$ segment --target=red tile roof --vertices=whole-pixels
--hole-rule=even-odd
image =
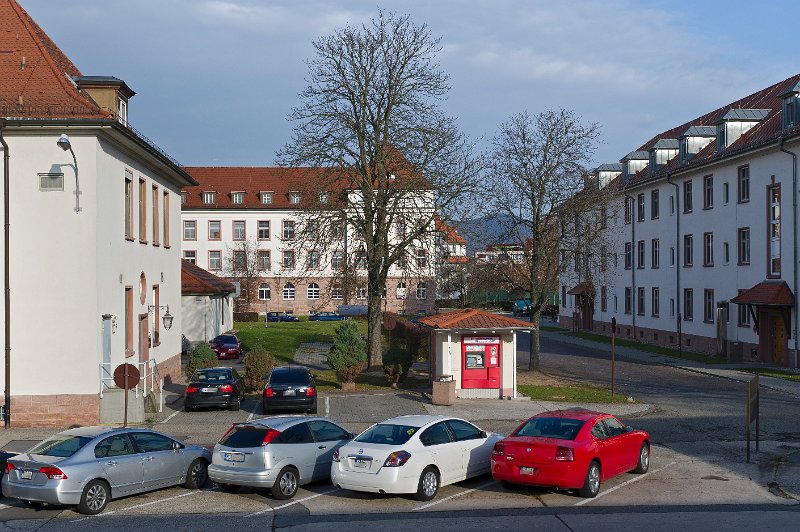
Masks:
[[[436,216],[435,219],[436,227],[436,231],[443,234],[447,243],[461,244],[466,245],[466,241],[459,233],[456,228],[453,227],[447,223],[438,216]]]
[[[536,328],[535,324],[491,313],[478,309],[466,308],[435,315],[425,317],[418,320],[419,323],[435,329],[527,329]]]
[[[468,263],[469,261],[469,257],[465,256],[448,256],[450,257],[446,257],[445,262],[448,263],[453,264],[457,264]]]
[[[595,289],[592,283],[588,281],[585,281],[580,283],[567,292],[571,295],[595,295]]]
[[[181,269],[182,295],[213,295],[235,293],[235,286],[231,283],[185,260],[182,260]]]
[[[764,281],[760,283],[731,299],[731,302],[737,304],[745,304],[757,306],[794,306],[794,296],[786,281]]]
[[[0,115],[8,117],[59,118],[108,118],[107,114],[86,94],[79,91],[71,78],[82,74],[15,0],[0,0],[0,96]]]

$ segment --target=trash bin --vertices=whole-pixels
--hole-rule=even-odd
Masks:
[[[452,375],[442,375],[444,376],[437,377],[432,384],[432,405],[452,406],[455,401],[455,382],[453,379]]]

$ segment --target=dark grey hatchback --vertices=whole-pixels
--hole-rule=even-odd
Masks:
[[[302,410],[317,414],[317,391],[313,374],[305,366],[290,365],[274,368],[271,372],[263,391],[262,398],[262,409],[264,414],[268,414],[276,410]]]

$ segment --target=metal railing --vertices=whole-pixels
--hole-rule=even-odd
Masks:
[[[140,388],[143,397],[147,397],[148,393],[153,394],[158,393],[158,406],[159,412],[163,412],[163,378],[161,378],[156,359],[150,359],[143,362],[139,362],[135,364],[138,368],[141,376],[140,380],[134,388],[136,398],[139,398]],[[99,368],[100,379],[99,396],[102,400],[105,389],[116,388],[113,377],[113,369],[111,363],[100,363]]]

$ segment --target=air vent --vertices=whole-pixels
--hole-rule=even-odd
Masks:
[[[39,173],[39,190],[44,192],[51,191],[64,191],[64,173]]]

